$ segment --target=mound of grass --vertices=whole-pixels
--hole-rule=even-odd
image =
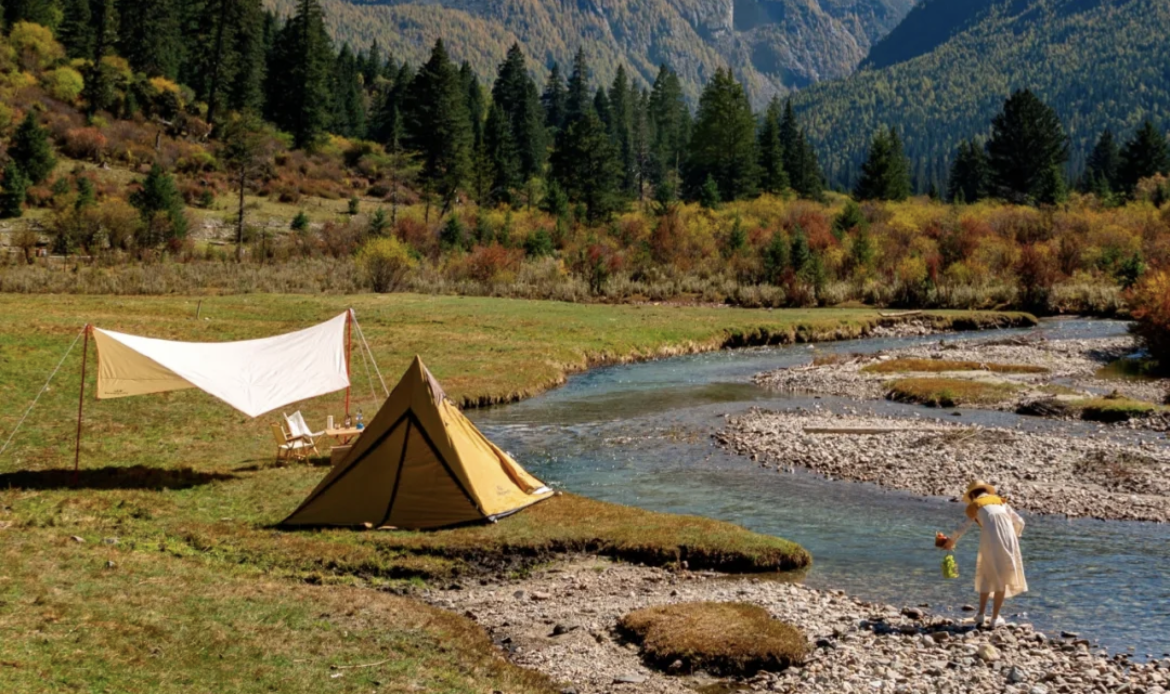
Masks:
[[[1157,362],[1151,359],[1120,358],[1102,367],[1094,374],[1099,379],[1114,380],[1141,381],[1154,380],[1158,378],[1157,367]]]
[[[749,675],[762,670],[777,671],[803,662],[807,649],[807,639],[798,628],[773,618],[766,610],[758,606],[744,603],[722,603],[700,602],[650,607],[627,614],[619,621],[619,629],[629,638],[641,643],[643,657],[654,666],[667,667],[679,660],[687,671],[702,670],[724,676]]]
[[[1133,399],[1126,397],[1108,397],[1092,398],[1074,402],[1072,406],[1080,410],[1082,420],[1110,423],[1119,422],[1146,417],[1165,408],[1153,403]]]
[[[1049,369],[1040,366],[934,359],[898,358],[872,364],[863,368],[862,372],[879,373],[925,372],[933,373],[959,371],[985,371],[1008,374],[1032,374],[1049,373]]]
[[[892,381],[889,385],[888,398],[895,401],[921,404],[933,407],[953,407],[961,405],[993,405],[1009,399],[1019,391],[1019,386],[1012,384],[989,383],[959,379],[937,378],[909,378]]]

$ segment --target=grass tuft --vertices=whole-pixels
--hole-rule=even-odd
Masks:
[[[762,670],[777,671],[803,662],[807,649],[807,639],[798,628],[773,618],[766,610],[758,606],[744,603],[719,603],[701,602],[660,606],[641,609],[624,616],[619,623],[619,629],[628,637],[641,643],[643,658],[656,667],[669,667],[678,660],[686,671],[703,670],[723,676],[750,675]]]
[[[909,378],[892,381],[887,397],[895,401],[921,404],[933,407],[953,407],[961,405],[993,405],[1009,399],[1019,391],[1019,386],[1012,384],[990,383],[958,379],[938,378]]]
[[[923,372],[932,373],[962,371],[987,371],[995,373],[1016,374],[1034,374],[1049,373],[1049,369],[1040,366],[933,359],[900,358],[883,361],[863,367],[862,372],[880,373]]]
[[[1082,400],[1074,402],[1072,406],[1081,411],[1081,418],[1085,420],[1108,423],[1121,422],[1146,417],[1158,411],[1165,409],[1156,404],[1124,397],[1102,397]]]

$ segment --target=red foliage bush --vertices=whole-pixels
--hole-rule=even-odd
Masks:
[[[65,134],[60,144],[62,152],[71,158],[99,162],[104,158],[109,142],[99,129],[91,127],[69,129]]]
[[[496,243],[486,246],[476,246],[461,264],[462,276],[482,282],[491,282],[505,279],[519,270],[524,257],[523,250],[506,248]]]
[[[438,243],[436,235],[422,220],[410,217],[401,217],[397,222],[395,234],[398,238],[424,255],[433,258],[438,256]]]

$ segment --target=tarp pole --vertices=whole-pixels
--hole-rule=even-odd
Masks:
[[[82,364],[77,424],[75,446],[75,466],[73,480],[75,487],[79,481],[79,465],[81,436],[86,375],[88,346],[91,329],[91,325],[87,324],[84,329],[85,337],[85,341],[83,347],[83,357]]]
[[[347,374],[347,384],[345,402],[345,415],[347,419],[350,415],[351,380],[352,335],[353,311],[351,307],[347,312],[346,328],[347,332],[346,364]]]

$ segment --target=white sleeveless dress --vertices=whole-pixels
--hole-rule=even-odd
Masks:
[[[980,593],[1004,592],[1008,598],[1028,591],[1019,541],[1025,522],[1011,507],[1005,504],[982,506],[976,513],[981,530],[980,541],[975,573],[975,590]],[[959,538],[971,526],[969,521],[959,533]]]

